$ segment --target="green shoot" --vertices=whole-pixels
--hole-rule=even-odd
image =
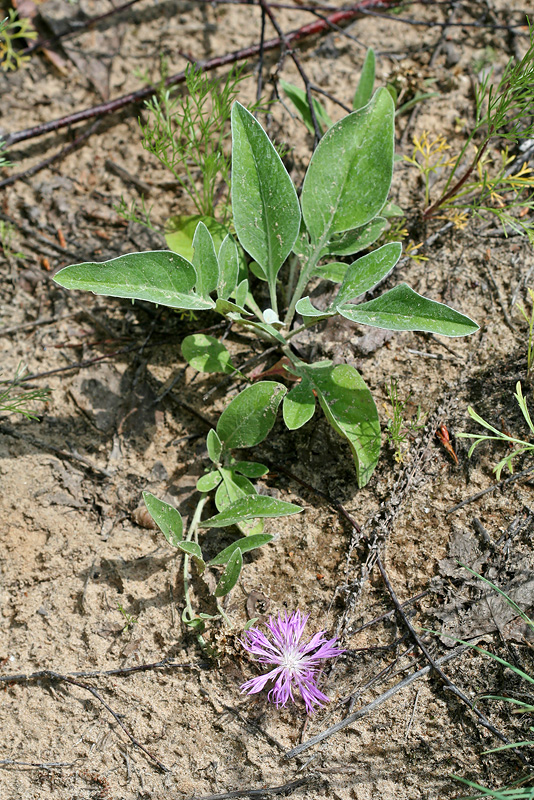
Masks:
[[[13,240],[16,235],[16,228],[12,225],[0,219],[0,247],[5,257],[8,261],[13,258],[23,259],[25,257],[24,253],[12,249]]]
[[[533,333],[534,323],[534,291],[529,288],[528,290],[533,306],[529,316],[524,306],[518,303],[517,307],[525,319],[529,328],[529,333],[527,351],[527,380],[528,380],[533,361],[534,361]]]
[[[244,78],[244,66],[232,68],[225,81],[204,75],[199,67],[191,63],[186,70],[186,93],[179,95],[172,88],[166,88],[163,79],[156,95],[145,103],[150,118],[146,123],[140,122],[144,148],[155,156],[172,174],[189,196],[199,214],[208,217],[215,217],[215,207],[219,205],[218,217],[223,224],[228,221],[230,214],[229,185],[230,179],[230,154],[225,145],[230,133],[229,124],[232,104],[239,91],[239,85]]]
[[[391,408],[391,414],[386,410],[388,417],[386,433],[388,442],[394,450],[394,455],[395,459],[398,463],[402,463],[405,457],[404,446],[410,436],[424,427],[424,422],[425,414],[421,412],[421,408],[418,404],[414,419],[408,420],[405,419],[405,414],[406,408],[410,400],[411,392],[404,401],[399,398],[397,379],[391,378],[390,385],[388,389],[388,398]]]
[[[0,66],[4,72],[17,70],[25,64],[29,60],[30,56],[25,56],[18,52],[15,46],[16,40],[33,40],[37,38],[37,32],[31,29],[29,20],[24,17],[19,18],[15,9],[8,9],[9,16],[0,22]]]
[[[473,420],[494,434],[495,435],[489,435],[481,433],[477,434],[463,432],[458,434],[458,438],[465,438],[474,440],[469,450],[468,455],[470,457],[478,445],[484,442],[492,440],[502,442],[513,446],[513,450],[506,455],[494,468],[497,480],[499,480],[504,467],[508,467],[510,473],[513,473],[513,460],[524,452],[534,452],[534,443],[521,440],[497,429],[478,415],[472,407],[468,407],[468,412]],[[515,397],[525,420],[532,434],[534,434],[534,426],[524,397],[522,393],[521,383],[517,381]]]
[[[33,403],[38,402],[48,402],[50,391],[47,389],[39,389],[24,391],[19,391],[19,388],[23,370],[19,367],[12,381],[7,384],[4,389],[0,389],[0,412],[9,413],[19,413],[30,419],[38,419],[37,414],[30,410]]]
[[[125,633],[132,629],[133,629],[134,625],[138,622],[137,618],[130,614],[122,607],[120,603],[117,603],[118,609],[123,616],[125,620],[125,624],[122,630],[122,633]]]

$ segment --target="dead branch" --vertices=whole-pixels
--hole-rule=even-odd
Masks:
[[[267,787],[258,789],[238,790],[206,796],[196,796],[191,800],[233,800],[233,798],[260,797],[267,795],[275,795],[280,794],[285,795],[289,794],[298,788],[306,784],[314,777],[310,775],[289,782],[281,786]]]

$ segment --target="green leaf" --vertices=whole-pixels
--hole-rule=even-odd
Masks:
[[[256,494],[241,498],[233,502],[224,510],[211,518],[200,523],[200,527],[226,527],[250,519],[282,517],[298,513],[303,510],[300,506],[266,496]]]
[[[317,267],[313,273],[313,277],[320,277],[321,279],[331,281],[337,283],[342,283],[348,268],[348,264],[339,262],[333,262],[328,264]]]
[[[201,492],[206,493],[216,488],[221,482],[222,478],[220,473],[218,470],[214,470],[200,477],[198,481],[196,486],[197,490]]]
[[[220,372],[228,374],[232,373],[234,370],[230,354],[224,345],[213,337],[200,333],[196,333],[184,338],[181,345],[182,353],[186,361],[193,367],[200,372]]]
[[[286,345],[286,340],[275,327],[266,323],[257,322],[253,320],[246,320],[246,327],[251,327],[263,331],[267,333],[280,343]]]
[[[256,489],[247,477],[236,472],[232,466],[230,469],[221,467],[220,470],[223,480],[217,489],[215,496],[215,504],[218,511],[222,511],[235,501],[243,497],[257,494]],[[263,521],[259,520],[255,522],[244,521],[236,523],[239,529],[244,536],[262,533],[263,529]]]
[[[183,521],[179,512],[172,506],[165,502],[160,500],[148,492],[143,492],[143,498],[148,511],[153,520],[163,533],[166,539],[172,546],[177,547],[181,541],[183,536]]]
[[[199,296],[193,290],[197,278],[192,264],[176,253],[165,251],[150,251],[142,253],[133,253],[121,256],[102,263],[90,262],[65,267],[54,276],[54,281],[65,288],[88,290],[101,295],[145,300],[174,308],[197,310],[213,308],[215,302]]]
[[[227,547],[214,557],[209,563],[210,566],[215,565],[220,565],[225,564],[237,548],[239,548],[243,554],[244,553],[262,546],[273,540],[273,535],[269,534],[259,534],[241,538]]]
[[[332,303],[335,307],[354,299],[371,290],[390,273],[400,258],[402,251],[402,245],[396,241],[385,245],[363,256],[349,266],[342,284],[336,297]]]
[[[225,569],[221,576],[214,593],[215,597],[220,597],[224,596],[230,592],[237,582],[243,565],[243,560],[241,551],[238,547],[229,559]]]
[[[284,399],[283,408],[283,413],[284,421],[288,429],[293,430],[298,429],[308,422],[314,414],[316,404],[315,397],[311,383],[304,377],[299,384],[294,386]]]
[[[290,99],[311,135],[315,137],[315,131],[311,115],[306,91],[281,79],[279,84],[288,98]],[[332,121],[323,106],[316,98],[312,98],[316,118],[321,128],[322,134],[327,129],[333,125]]]
[[[237,285],[239,273],[239,260],[237,247],[233,238],[228,234],[223,241],[220,248],[218,257],[219,263],[219,281],[217,289],[217,294],[220,299],[227,300],[234,292]]]
[[[368,48],[359,81],[353,100],[353,107],[355,111],[365,106],[370,101],[373,91],[375,76],[375,56],[373,48]]]
[[[277,273],[291,251],[299,231],[301,215],[295,188],[277,152],[259,123],[241,103],[235,102],[232,111],[232,207],[236,232],[242,246],[263,269],[274,291]]]
[[[478,325],[469,318],[441,303],[427,299],[414,291],[407,285],[403,283],[373,300],[356,306],[344,305],[338,307],[339,313],[346,318],[358,323],[389,330],[408,331],[424,331],[451,337],[471,334],[478,330]]]
[[[392,180],[394,135],[394,107],[389,92],[380,88],[366,107],[346,116],[327,131],[314,152],[304,180],[301,201],[303,217],[312,241],[317,242],[332,238],[332,234],[361,227],[378,215],[386,200]]]
[[[269,472],[269,468],[261,463],[249,461],[237,461],[232,464],[232,469],[249,478],[257,478],[261,477]]]
[[[307,366],[302,368],[316,392],[321,406],[326,417],[336,432],[348,440],[355,462],[358,484],[360,488],[366,485],[370,478],[378,460],[380,449],[380,426],[377,409],[371,394],[365,383],[355,368],[349,365],[339,365],[335,367],[318,363],[311,368]]]
[[[324,319],[336,315],[337,311],[333,310],[325,310],[321,311],[313,306],[309,297],[304,297],[299,300],[296,306],[296,311],[305,318],[317,318],[315,321],[319,319]]]
[[[200,546],[196,543],[191,541],[182,541],[178,543],[177,547],[195,560],[195,562],[200,573],[202,573],[206,566],[202,553]]]
[[[207,435],[206,442],[208,453],[209,459],[214,463],[219,463],[222,450],[222,444],[215,430],[211,429]]]
[[[264,440],[274,425],[279,404],[288,390],[281,384],[273,381],[262,381],[248,387],[235,397],[222,413],[217,425],[217,434],[226,449],[252,447]]]
[[[237,306],[244,307],[246,302],[249,289],[249,283],[247,279],[244,279],[237,287],[235,291],[235,300]]]
[[[216,302],[215,307],[215,311],[220,314],[225,316],[231,313],[243,314],[247,314],[246,309],[242,307],[237,305],[229,300],[219,298]]]
[[[385,229],[387,225],[387,221],[383,216],[375,217],[375,218],[365,226],[347,231],[344,233],[335,235],[325,246],[322,250],[323,255],[341,255],[346,256],[355,254],[369,247],[376,241]],[[380,213],[384,213],[382,209]]]
[[[193,240],[198,223],[202,221],[212,236],[216,252],[217,252],[228,231],[226,227],[210,216],[196,215],[181,215],[171,217],[167,222],[166,226],[165,239],[169,249],[181,255],[191,263],[193,260]]]
[[[192,262],[197,276],[196,291],[204,297],[208,298],[211,292],[215,291],[218,285],[219,277],[219,265],[212,237],[204,223],[200,221],[197,226],[194,236],[193,242],[194,254]]]

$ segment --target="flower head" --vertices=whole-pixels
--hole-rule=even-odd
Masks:
[[[289,700],[295,701],[293,690],[298,690],[303,698],[308,713],[313,713],[315,705],[321,707],[330,700],[318,689],[317,682],[320,672],[320,662],[325,659],[337,656],[345,651],[335,646],[338,638],[326,639],[323,631],[317,633],[307,642],[300,642],[309,615],[303,615],[298,610],[289,615],[279,616],[277,621],[270,617],[266,626],[270,633],[270,639],[257,628],[252,628],[245,632],[245,638],[242,644],[248,652],[254,656],[260,664],[276,665],[270,672],[245,682],[241,687],[242,692],[253,694],[260,692],[270,680],[275,682],[268,694],[268,699],[278,706],[285,706]]]

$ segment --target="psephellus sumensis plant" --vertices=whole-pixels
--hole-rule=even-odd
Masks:
[[[231,451],[253,447],[269,436],[281,403],[284,421],[289,430],[299,429],[314,416],[317,399],[330,425],[349,443],[360,488],[369,481],[380,455],[380,426],[376,404],[360,373],[351,365],[334,365],[328,360],[308,364],[296,355],[290,344],[300,332],[336,315],[360,324],[397,331],[424,331],[451,337],[472,334],[479,328],[474,321],[445,305],[421,296],[403,282],[370,301],[354,302],[386,279],[401,257],[402,245],[394,241],[369,251],[387,226],[387,200],[392,178],[394,155],[394,103],[388,91],[380,88],[364,105],[328,128],[312,156],[299,197],[286,168],[261,125],[238,101],[232,107],[232,223],[237,239],[229,232],[218,247],[202,220],[195,229],[191,262],[178,252],[160,251],[127,254],[104,262],[73,265],[60,270],[54,279],[65,288],[89,290],[97,294],[149,301],[172,308],[192,311],[213,310],[237,327],[251,332],[286,356],[287,372],[296,382],[290,392],[282,382],[263,380],[248,386],[230,402],[206,440],[211,467],[197,484],[201,497],[185,535],[182,518],[175,508],[145,492],[148,510],[170,543],[184,552],[184,579],[186,602],[182,620],[200,633],[210,615],[199,615],[192,609],[189,591],[189,559],[194,559],[200,572],[208,566],[224,568],[214,595],[221,598],[235,585],[241,570],[244,553],[273,539],[263,532],[262,519],[300,512],[298,506],[258,494],[251,480],[269,472],[263,464],[236,460]],[[199,333],[184,338],[181,351],[187,362],[200,371],[232,373],[234,369],[228,349],[214,337]],[[237,525],[243,536],[206,563],[198,538],[198,528],[220,527]],[[327,309],[316,308],[306,291],[311,280],[320,278],[338,285],[337,292]],[[267,284],[271,305],[261,310],[251,291],[248,271]],[[218,514],[202,521],[203,509],[212,490]],[[285,293],[279,294],[278,276],[286,262]],[[352,256],[367,251],[347,265],[334,257]]]

